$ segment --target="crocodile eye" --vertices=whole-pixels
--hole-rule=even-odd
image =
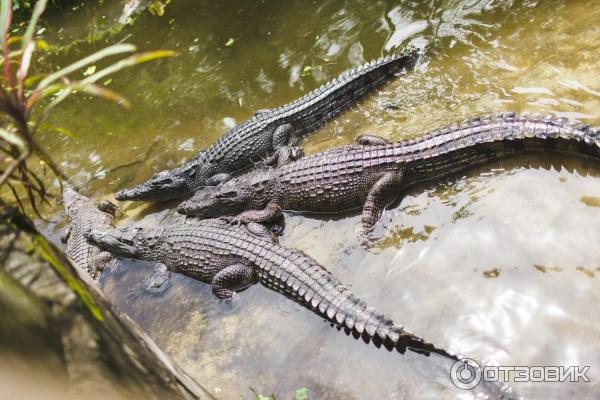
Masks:
[[[130,229],[126,229],[122,231],[119,239],[127,244],[133,245],[135,237],[141,228],[135,227],[137,228]]]
[[[232,198],[236,196],[238,191],[232,190],[216,194],[218,198]]]
[[[160,185],[171,184],[173,180],[171,179],[173,178],[162,178],[156,181],[156,184]]]

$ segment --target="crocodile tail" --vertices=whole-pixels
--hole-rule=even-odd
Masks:
[[[298,251],[289,249],[267,262],[268,266],[259,272],[259,279],[262,284],[293,299],[297,302],[305,306],[356,338],[361,338],[367,343],[371,342],[378,347],[384,346],[388,350],[396,350],[403,354],[408,349],[415,352],[427,355],[434,353],[451,359],[455,361],[461,358],[427,342],[402,328],[355,296],[347,287],[340,282],[327,270],[315,261]]]
[[[411,48],[404,52],[383,56],[370,62],[353,69],[350,69],[342,73],[337,79],[341,81],[352,81],[366,75],[385,77],[391,78],[397,73],[405,69],[413,68],[419,56],[419,50]]]

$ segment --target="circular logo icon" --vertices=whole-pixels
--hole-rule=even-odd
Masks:
[[[450,377],[453,384],[458,388],[464,390],[469,390],[475,388],[481,380],[482,374],[479,364],[474,359],[465,358],[454,363],[451,368],[450,373]]]

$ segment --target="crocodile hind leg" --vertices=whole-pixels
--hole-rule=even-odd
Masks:
[[[97,279],[101,273],[106,269],[110,267],[114,267],[113,262],[114,264],[114,257],[110,253],[106,251],[102,251],[94,256],[91,263],[91,271],[89,271],[94,279]]]
[[[385,207],[394,201],[398,197],[398,193],[402,183],[403,173],[400,171],[388,171],[373,185],[368,194],[362,212],[360,229],[358,233],[359,237],[364,238],[372,229],[381,216]]]
[[[283,124],[277,127],[273,133],[272,145],[275,153],[264,162],[268,165],[275,165],[280,166],[303,157],[303,153],[302,149],[294,145],[297,140],[295,136],[295,130],[291,124],[287,123],[288,124]]]
[[[390,143],[392,142],[385,138],[379,136],[373,135],[361,135],[356,138],[356,143],[360,145],[370,146],[392,144]]]
[[[266,159],[264,163],[269,166],[278,166],[278,167],[297,160],[304,156],[304,152],[303,149],[297,146],[282,146],[271,156]]]
[[[248,265],[240,263],[235,263],[224,268],[212,277],[212,291],[215,296],[220,299],[231,299],[236,292],[249,286],[257,282],[258,280],[254,268]]]

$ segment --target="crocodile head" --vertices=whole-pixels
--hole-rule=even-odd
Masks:
[[[145,182],[132,188],[120,190],[115,194],[115,198],[120,201],[131,200],[154,201],[165,201],[177,198],[182,196],[189,192],[192,188],[192,182],[195,172],[195,168],[185,168],[181,167],[169,171],[167,170],[161,171]]]
[[[182,214],[190,215],[205,218],[209,218],[227,215],[236,214],[249,208],[261,208],[253,204],[259,200],[252,185],[243,179],[238,178],[226,182],[220,185],[212,192],[199,194],[191,199],[183,202],[178,206],[177,211]]]
[[[162,242],[163,234],[164,229],[160,228],[143,229],[138,227],[128,227],[130,228],[114,229],[103,231],[93,229],[83,234],[87,240],[95,244],[102,249],[110,252],[119,257],[146,259],[151,261],[152,255],[161,254],[155,250]]]

